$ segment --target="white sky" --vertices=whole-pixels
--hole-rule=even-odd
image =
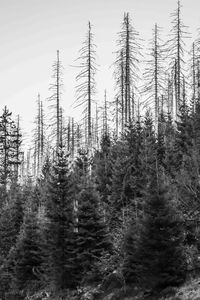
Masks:
[[[77,69],[72,67],[85,38],[89,19],[93,25],[93,31],[97,48],[99,71],[97,77],[97,99],[102,99],[105,87],[108,93],[108,98],[113,96],[112,70],[111,65],[116,57],[113,53],[116,49],[117,32],[119,31],[124,12],[129,12],[136,30],[140,32],[140,36],[146,42],[151,39],[152,29],[156,23],[163,28],[163,37],[164,41],[171,27],[170,22],[170,14],[176,7],[176,0],[0,0],[0,112],[5,104],[13,112],[13,116],[20,114],[23,128],[28,132],[32,128],[32,124],[36,111],[36,104],[37,94],[41,93],[41,99],[45,100],[51,94],[48,90],[49,86],[52,81],[51,77],[52,73],[51,66],[56,57],[56,50],[60,49],[60,55],[64,68],[64,83],[65,91],[62,98],[62,103],[66,115],[79,115],[78,110],[74,111],[71,106],[74,100]],[[188,26],[193,38],[197,36],[197,30],[200,26],[200,0],[182,0],[182,16],[184,24]],[[191,38],[188,44],[193,43]]]

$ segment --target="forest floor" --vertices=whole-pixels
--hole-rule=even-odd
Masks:
[[[177,288],[171,287],[167,288],[161,292],[159,296],[157,295],[153,295],[150,293],[136,290],[138,289],[128,287],[124,289],[125,288],[115,288],[109,291],[105,292],[99,290],[99,287],[88,287],[84,289],[82,296],[78,296],[73,293],[66,298],[64,297],[65,300],[124,300],[200,300],[200,277],[189,280],[181,286]],[[54,298],[43,295],[47,293],[38,293],[33,296],[29,298],[26,298],[26,300],[55,300],[55,296]],[[58,297],[56,300],[59,300],[62,298]]]
[[[182,286],[178,288],[174,295],[170,296],[164,296],[159,299],[160,300],[200,300],[200,277],[189,281]]]
[[[178,288],[168,288],[162,292],[161,292],[160,296],[155,296],[142,293],[138,293],[132,289],[128,289],[127,292],[123,294],[123,293],[118,290],[113,291],[105,296],[105,297],[99,299],[106,300],[158,300],[200,300],[200,277],[195,279],[187,281],[185,284]]]

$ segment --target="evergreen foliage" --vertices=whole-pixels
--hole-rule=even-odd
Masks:
[[[50,175],[48,183],[46,215],[47,219],[45,232],[46,238],[46,255],[47,259],[44,266],[46,274],[46,277],[50,285],[52,285],[54,291],[60,292],[73,287],[75,283],[73,275],[74,262],[73,261],[74,244],[73,208],[71,194],[71,183],[68,158],[64,154],[63,149],[61,148],[57,155],[57,161],[54,162],[52,172]]]
[[[51,299],[82,299],[84,293],[93,287],[99,291],[107,285],[112,291],[118,283],[126,292],[139,289],[141,293],[149,290],[156,291],[181,284],[191,274],[195,276],[199,273],[200,229],[199,219],[200,215],[199,201],[200,197],[200,87],[199,40],[193,44],[191,74],[191,86],[187,84],[184,68],[184,44],[185,32],[181,17],[181,5],[178,0],[178,6],[173,16],[172,38],[169,42],[169,57],[165,59],[158,26],[155,26],[152,48],[149,61],[145,62],[145,75],[140,85],[145,88],[140,92],[139,64],[141,47],[138,42],[138,34],[132,25],[129,13],[125,13],[118,42],[117,59],[115,63],[116,98],[109,103],[105,92],[105,101],[102,121],[98,114],[100,106],[96,103],[96,116],[93,108],[96,91],[96,47],[93,43],[93,32],[89,21],[87,36],[81,50],[79,59],[81,71],[77,77],[76,106],[84,106],[83,117],[84,125],[69,116],[67,123],[61,106],[62,82],[62,69],[58,49],[57,59],[53,67],[55,80],[51,87],[54,112],[52,118],[52,123],[44,126],[44,112],[43,103],[38,95],[37,126],[33,136],[34,144],[22,151],[23,144],[18,116],[17,123],[13,119],[11,113],[6,106],[0,116],[0,299],[26,300],[34,294],[50,293]],[[113,119],[108,115],[113,108]],[[53,138],[48,137],[50,131]],[[51,131],[53,124],[55,131]]]
[[[80,274],[83,281],[89,276],[93,281],[97,280],[98,282],[101,277],[103,275],[99,273],[97,266],[105,254],[111,252],[111,244],[108,231],[106,225],[103,220],[99,206],[99,198],[91,186],[81,192],[79,196],[78,207],[78,230],[77,237],[78,235],[77,244],[77,252],[78,262],[80,270]]]
[[[184,242],[183,229],[183,223],[170,194],[168,194],[167,187],[160,178],[156,183],[157,178],[153,178],[147,196],[147,200],[145,208],[145,214],[139,242],[138,258],[141,264],[139,267],[140,284],[152,288],[158,288],[162,289],[168,286],[175,286],[181,283],[185,280],[186,270],[186,258],[184,253],[183,240]]]
[[[34,291],[37,286],[40,286],[39,282],[40,278],[39,277],[42,260],[42,254],[40,244],[39,227],[38,229],[36,214],[30,208],[27,212],[24,218],[24,221],[21,228],[20,233],[17,240],[15,248],[10,253],[13,265],[12,276],[12,280],[10,286],[10,288],[18,294],[22,294],[24,296],[32,290]]]

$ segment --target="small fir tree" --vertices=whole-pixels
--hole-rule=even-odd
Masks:
[[[78,216],[78,229],[77,252],[78,262],[80,269],[80,274],[82,279],[86,281],[90,279],[89,278],[95,281],[101,279],[101,275],[97,267],[98,264],[106,253],[109,253],[111,250],[111,245],[108,232],[105,224],[102,217],[99,207],[99,200],[97,195],[92,187],[89,187],[81,192],[79,197]]]
[[[183,236],[183,226],[182,221],[176,209],[175,205],[167,191],[167,186],[160,178],[159,182],[158,179],[154,177],[148,190],[145,213],[138,251],[138,258],[141,264],[139,273],[142,280],[142,284],[151,288],[164,288],[168,286],[176,286],[184,281],[186,274],[186,263],[183,244],[184,237]]]

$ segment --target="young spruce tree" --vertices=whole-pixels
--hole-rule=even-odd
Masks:
[[[167,187],[164,181],[161,177],[153,176],[147,195],[144,219],[139,242],[138,253],[138,259],[140,262],[139,275],[143,285],[149,288],[155,289],[162,289],[169,286],[177,286],[185,280],[186,272],[186,263],[183,244],[184,237],[183,236],[183,224],[180,216],[178,213],[171,195],[167,191]]]
[[[92,187],[88,187],[85,189],[83,189],[79,196],[78,213],[78,233],[77,250],[78,262],[80,270],[80,277],[84,283],[85,281],[92,279],[92,281],[96,281],[100,280],[102,275],[99,267],[101,259],[107,254],[109,254],[111,250],[111,245],[109,235],[107,230],[106,225],[103,220],[99,206],[99,200],[97,195]]]
[[[45,268],[47,282],[55,293],[59,294],[59,293],[63,294],[66,290],[74,287],[75,281],[73,274],[74,266],[73,256],[74,250],[74,244],[73,209],[73,204],[71,194],[72,189],[70,175],[68,158],[64,153],[63,148],[61,145],[57,154],[57,158],[53,165],[53,169],[48,180],[46,216],[47,218],[45,233],[46,231],[46,241],[47,245],[46,250],[46,256],[47,258]]]

